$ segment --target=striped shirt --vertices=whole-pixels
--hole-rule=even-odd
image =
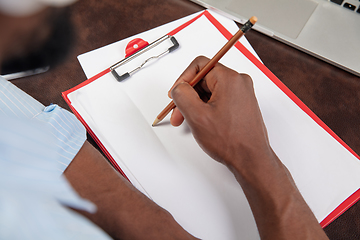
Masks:
[[[78,196],[64,176],[61,174],[77,153],[85,141],[86,136],[84,128],[74,115],[56,105],[46,107],[25,93],[9,82],[0,77],[0,221],[0,239],[25,239],[29,240],[48,239],[56,240],[69,239],[106,240],[111,238],[97,226],[86,218],[67,209],[63,205],[93,213],[96,211],[96,206],[90,202]]]
[[[86,132],[84,127],[76,118],[73,114],[55,104],[46,107],[42,104],[0,76],[0,116],[23,119],[27,121],[34,121],[38,122],[57,139],[56,144],[58,157],[57,158],[59,174],[63,172],[82,146],[86,138]]]

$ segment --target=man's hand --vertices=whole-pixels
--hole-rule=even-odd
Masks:
[[[173,99],[177,107],[174,110],[171,117],[171,124],[177,126],[181,124],[185,117],[195,138],[204,151],[216,160],[221,162],[228,166],[233,164],[234,160],[241,161],[247,161],[243,158],[238,158],[248,152],[264,151],[271,152],[266,130],[254,92],[252,80],[248,75],[238,73],[218,63],[205,77],[197,86],[202,97],[206,95],[211,98],[206,102],[203,101],[195,90],[188,84],[195,76],[200,69],[204,67],[209,60],[204,57],[197,57],[175,83],[170,92]]]
[[[171,124],[177,126],[181,124],[185,118],[197,142],[206,153],[216,160],[223,163],[231,170],[242,187],[252,210],[262,239],[328,239],[296,187],[289,172],[273,151],[269,143],[266,130],[254,92],[252,80],[248,75],[240,74],[218,63],[196,87],[197,91],[188,84],[209,60],[204,57],[197,57],[175,83],[169,92],[177,106],[174,110],[171,117]]]

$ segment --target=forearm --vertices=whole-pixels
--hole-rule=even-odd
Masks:
[[[269,146],[269,151],[264,151],[246,154],[247,159],[241,159],[233,164],[230,168],[235,175],[238,181],[242,187],[248,200],[257,224],[261,239],[297,239],[301,240],[310,239],[328,239],[318,222],[296,187],[289,172]]]
[[[116,171],[112,167],[102,155],[89,143],[86,141],[83,147],[66,170],[64,174],[74,188],[80,195],[96,204],[98,209],[95,214],[90,214],[86,212],[80,212],[106,231],[111,236],[116,239],[193,239],[173,218],[168,212],[157,205],[137,190],[125,179]]]

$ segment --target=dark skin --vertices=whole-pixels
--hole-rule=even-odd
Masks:
[[[171,123],[175,126],[179,126],[185,118],[193,134],[201,148],[214,159],[226,165],[235,176],[245,193],[252,209],[262,239],[328,239],[297,189],[288,171],[272,150],[268,140],[266,131],[252,86],[252,81],[249,76],[239,74],[218,64],[207,75],[199,86],[205,102],[201,100],[197,92],[187,84],[204,65],[209,60],[202,57],[194,60],[177,81],[171,91],[171,95],[177,106],[172,114]],[[66,177],[77,192],[97,205],[98,211],[94,214],[80,212],[102,228],[114,239],[196,239],[179,225],[167,211],[157,205],[136,189],[114,169],[94,147],[86,141],[83,146],[64,173]],[[37,15],[20,18],[14,18],[0,14],[0,26],[2,30],[0,41],[0,61],[25,54],[29,48],[37,47],[46,39],[50,31],[46,19],[53,14],[52,10],[43,10]]]

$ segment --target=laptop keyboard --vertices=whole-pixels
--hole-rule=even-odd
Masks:
[[[345,0],[329,0],[332,2],[352,11],[354,11],[360,14],[360,0],[351,1]]]

